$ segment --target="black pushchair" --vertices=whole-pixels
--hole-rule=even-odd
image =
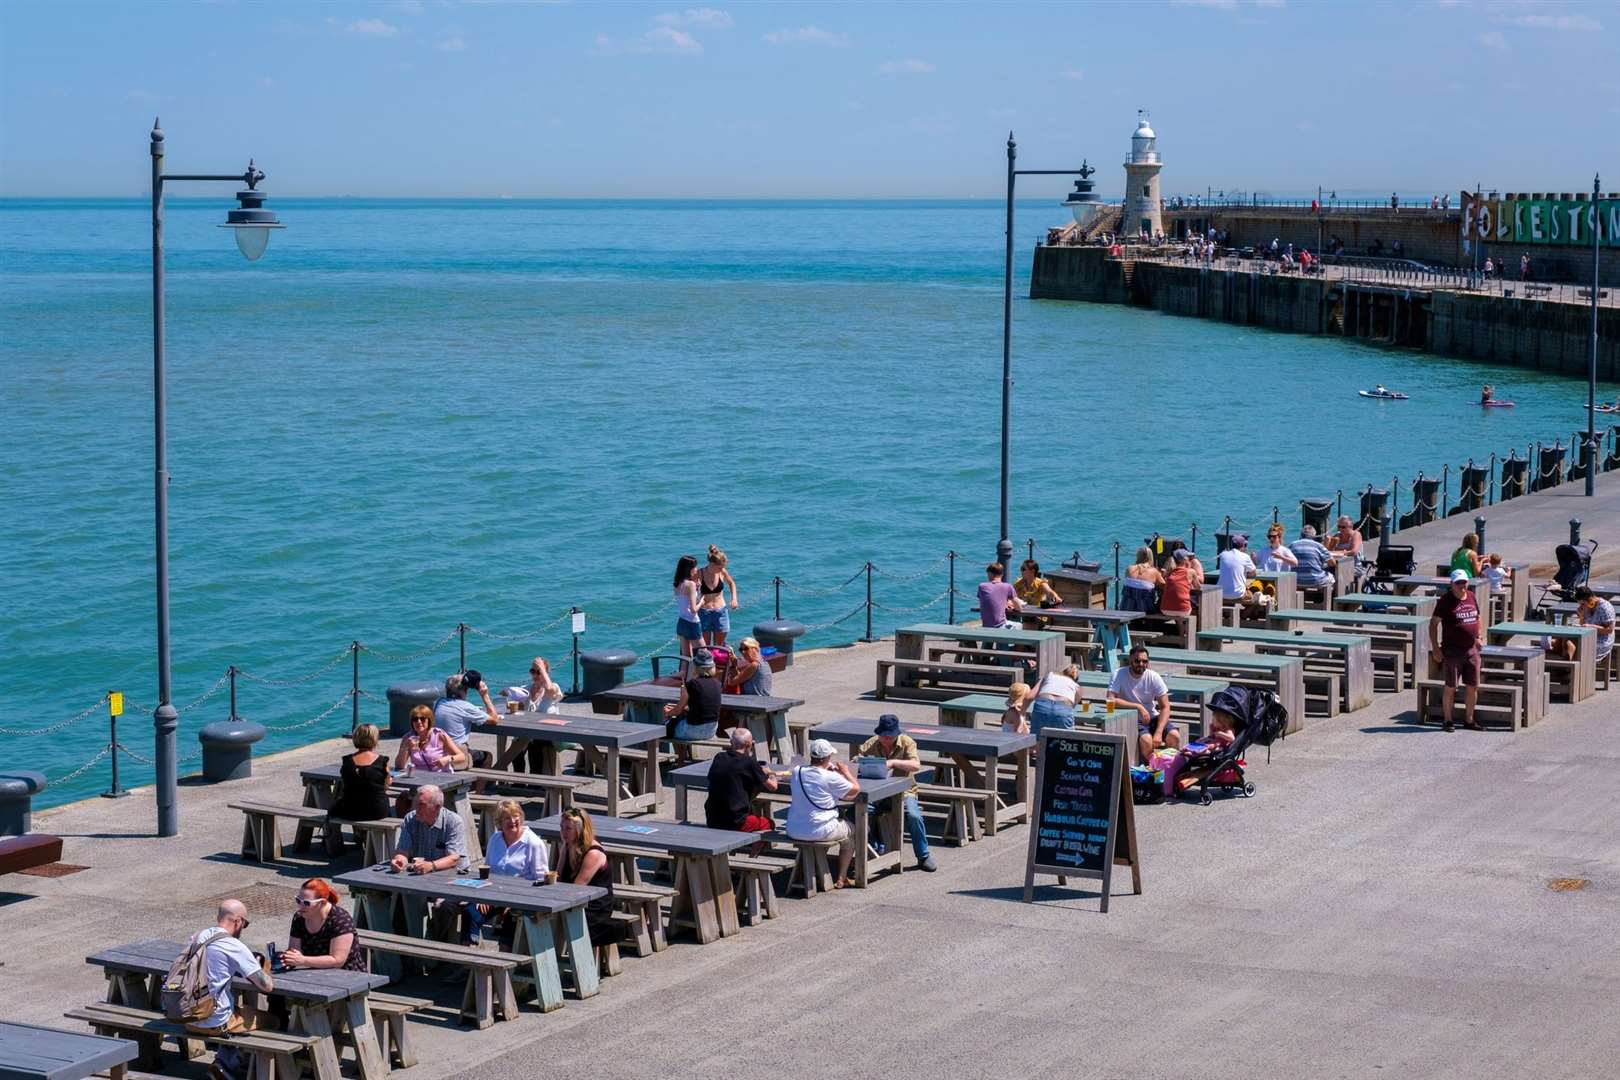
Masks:
[[[1573,600],[1575,591],[1589,581],[1591,559],[1598,545],[1597,541],[1589,540],[1580,545],[1560,544],[1554,549],[1558,568],[1551,582],[1544,588],[1535,605],[1539,609],[1551,594],[1555,600],[1568,601]]]
[[[1397,578],[1412,574],[1415,568],[1414,549],[1411,545],[1395,545],[1381,542],[1372,571],[1365,584],[1366,591],[1387,593],[1392,592],[1392,584]]]
[[[1227,793],[1237,790],[1245,797],[1252,797],[1256,786],[1246,778],[1243,756],[1251,745],[1266,745],[1268,763],[1271,745],[1286,736],[1288,713],[1271,691],[1233,685],[1214,694],[1209,701],[1209,710],[1223,712],[1231,716],[1235,739],[1228,747],[1211,746],[1205,753],[1191,756],[1185,761],[1176,780],[1177,795],[1185,795],[1197,786],[1200,805],[1209,806],[1213,800],[1209,787],[1214,786]]]

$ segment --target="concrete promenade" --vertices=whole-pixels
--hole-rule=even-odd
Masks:
[[[1027,831],[1021,826],[968,848],[934,847],[941,871],[881,878],[869,889],[785,902],[784,917],[707,947],[684,943],[648,959],[631,959],[597,998],[474,1032],[450,1018],[461,990],[418,980],[404,992],[434,997],[443,1008],[414,1027],[423,1061],[402,1079],[558,1077],[637,1080],[650,1076],[1429,1077],[1613,1077],[1620,1025],[1620,831],[1620,751],[1614,739],[1617,690],[1551,712],[1530,731],[1444,734],[1410,724],[1410,690],[1331,721],[1318,721],[1252,762],[1255,798],[1138,808],[1144,895],[1118,894],[1106,916],[1086,889],[1041,888],[1034,906],[1019,903]],[[99,948],[149,936],[181,936],[209,922],[216,897],[249,894],[254,906],[249,942],[284,941],[297,882],[357,865],[357,855],[272,868],[239,862],[240,816],[224,805],[243,796],[296,801],[299,768],[336,759],[346,746],[336,738],[259,762],[251,781],[182,788],[182,836],[156,841],[150,789],[117,803],[96,799],[36,814],[35,828],[65,837],[65,861],[90,868],[62,878],[10,876],[0,886],[0,1017],[74,1027],[61,1012],[103,996],[103,980],[82,958]],[[910,720],[932,720],[932,706],[864,701],[888,642],[810,653],[778,678],[778,691],[805,698],[812,719],[895,711]],[[1562,538],[1569,499],[1560,491],[1490,511],[1493,548],[1522,542],[1537,552]],[[1590,882],[1573,892],[1548,888],[1564,877]]]

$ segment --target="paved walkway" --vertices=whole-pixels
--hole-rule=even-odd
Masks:
[[[1253,764],[1254,799],[1140,808],[1144,896],[1118,895],[1105,916],[1085,889],[1042,888],[1034,905],[1018,903],[1027,832],[1021,827],[965,849],[935,847],[941,872],[881,879],[869,890],[785,902],[785,917],[710,946],[681,945],[627,967],[596,999],[473,1033],[442,1015],[416,1027],[422,1059],[410,1079],[589,1076],[596,1080],[725,1075],[1163,1077],[1462,1077],[1466,1076],[1611,1077],[1620,1018],[1620,947],[1613,932],[1620,886],[1620,752],[1614,739],[1615,695],[1560,708],[1532,731],[1446,734],[1409,724],[1410,691],[1332,721],[1317,721]],[[67,860],[91,868],[64,878],[6,877],[0,897],[0,1017],[59,1024],[63,1010],[100,997],[103,980],[82,958],[99,947],[145,936],[184,934],[209,922],[214,897],[247,893],[256,897],[252,942],[285,937],[293,885],[328,868],[323,860],[272,870],[238,862],[240,818],[224,804],[244,796],[296,798],[298,769],[340,755],[337,739],[259,762],[251,781],[182,788],[182,837],[156,841],[149,789],[117,803],[96,799],[38,814],[35,827],[65,836]],[[875,715],[888,707],[908,718],[932,718],[932,707],[862,701],[887,642],[812,653],[778,679],[780,691],[807,698],[810,716]],[[408,989],[453,1006],[460,991],[417,983]],[[1575,892],[1552,891],[1547,883],[1565,877],[1591,882]]]

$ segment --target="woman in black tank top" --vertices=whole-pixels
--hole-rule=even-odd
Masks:
[[[613,882],[608,857],[596,839],[588,813],[584,809],[572,808],[562,813],[557,875],[560,882],[598,887],[606,890],[606,896],[588,902],[585,909],[587,926],[593,945],[600,945],[617,941],[621,932],[618,924],[613,921]]]

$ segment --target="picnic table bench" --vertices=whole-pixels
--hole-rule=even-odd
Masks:
[[[162,1069],[161,1046],[163,1038],[173,1039],[187,1059],[200,1055],[204,1046],[230,1046],[249,1055],[251,1077],[301,1076],[304,1070],[299,1058],[309,1059],[311,1074],[318,1078],[334,1075],[331,1064],[317,1065],[314,1054],[324,1041],[315,1036],[272,1031],[198,1032],[168,1020],[163,1013],[155,1010],[108,1003],[93,1003],[63,1013],[68,1018],[85,1022],[101,1036],[117,1033],[129,1036],[138,1048],[136,1062],[145,1071]],[[115,1077],[124,1075],[124,1066],[118,1066],[112,1072]]]
[[[62,853],[62,838],[47,834],[29,833],[22,836],[0,838],[0,875],[18,872],[59,861]]]
[[[304,786],[302,806],[323,812],[319,820],[308,816],[298,821],[294,850],[307,851],[315,829],[321,829],[328,853],[335,854],[341,845],[340,827],[326,828],[324,812],[332,806],[341,774],[340,764],[331,764],[303,770],[300,775]],[[475,860],[481,857],[475,818],[466,799],[475,780],[465,773],[416,771],[411,775],[395,772],[391,778],[390,789],[412,794],[421,787],[431,785],[439,787],[443,793],[445,811],[459,814],[465,823],[470,857]]]
[[[362,861],[373,862],[389,859],[396,850],[398,831],[404,819],[391,817],[362,821],[330,817],[327,810],[306,806],[292,806],[260,800],[245,799],[227,804],[229,809],[241,811],[244,816],[240,854],[244,860],[266,864],[280,861],[283,855],[278,822],[283,818],[297,822],[298,837],[306,850],[313,830],[321,829],[328,852],[341,843],[341,829],[346,826],[353,829],[362,852]]]
[[[702,945],[737,934],[740,928],[728,856],[758,842],[760,835],[652,819],[630,822],[607,818],[596,822],[597,839],[618,846],[666,853],[674,862],[674,896],[670,914],[670,927],[691,926]],[[529,823],[536,832],[550,839],[560,838],[560,815]]]
[[[1094,642],[1100,647],[1104,670],[1111,673],[1118,668],[1113,658],[1117,652],[1130,650],[1131,644],[1131,623],[1147,616],[1144,612],[1102,608],[1061,606],[1042,609],[1027,608],[1018,614],[1025,628],[1033,630],[1043,625],[1055,628],[1067,641]]]
[[[840,802],[851,809],[851,832],[854,848],[852,870],[855,887],[864,888],[882,871],[890,869],[901,873],[904,832],[901,800],[892,796],[905,794],[911,784],[909,778],[890,777],[881,779],[861,779],[859,793]],[[669,781],[674,786],[676,817],[683,821],[688,820],[689,791],[708,791],[710,762],[699,762],[671,771]],[[807,869],[814,853],[805,849],[818,843],[792,840],[783,829],[771,834],[745,834],[755,841],[763,835],[779,843],[796,845],[801,869]],[[778,800],[791,796],[792,770],[776,765],[772,771],[786,788],[773,797]],[[872,843],[872,823],[869,819],[869,808],[884,803],[884,809],[876,814],[877,839],[884,845],[884,853],[878,854]],[[763,799],[768,802],[772,797],[767,794]]]
[[[1406,669],[1407,682],[1411,683],[1429,670],[1430,639],[1428,631],[1429,619],[1423,616],[1394,613],[1379,613],[1360,611],[1325,611],[1306,609],[1283,609],[1271,612],[1269,619],[1275,628],[1292,631],[1300,628],[1297,624],[1323,627],[1326,632],[1385,638],[1400,649]]]
[[[803,699],[743,694],[723,694],[721,700],[722,725],[742,724],[748,728],[758,744],[768,748],[772,761],[787,762],[795,755],[807,754],[807,743],[802,734],[809,723],[790,718],[790,710],[804,704]],[[630,721],[665,727],[663,706],[678,703],[681,688],[648,682],[643,682],[613,688],[595,695],[593,701],[596,707],[623,715]]]
[[[1438,601],[1438,596],[1413,594],[1402,595],[1379,593],[1347,593],[1335,598],[1333,607],[1337,610],[1372,612],[1380,608],[1389,613],[1400,613],[1429,617]]]
[[[1009,733],[995,729],[903,723],[901,732],[913,738],[919,750],[947,756],[962,774],[961,787],[975,791],[983,797],[974,800],[974,811],[978,816],[984,835],[993,835],[1001,828],[1028,818],[1030,802],[1029,750],[1037,743],[1035,735]],[[810,736],[855,747],[872,737],[876,722],[868,718],[844,718],[816,725]],[[1015,772],[1011,801],[1003,799],[999,782],[1000,761],[1010,758]],[[968,809],[947,791],[930,792],[931,785],[921,785],[926,796],[948,801],[948,810],[953,816]],[[955,834],[965,838],[971,835],[968,829]]]
[[[1415,574],[1396,577],[1392,584],[1397,595],[1428,594],[1438,597],[1449,591],[1450,585],[1449,575],[1426,575]],[[1489,579],[1482,576],[1471,579],[1470,586],[1482,613],[1490,611],[1491,595]],[[1525,584],[1527,589],[1529,579],[1526,575]]]
[[[1161,673],[1170,691],[1172,723],[1179,723],[1201,734],[1207,730],[1209,700],[1214,694],[1230,685],[1227,679]],[[969,727],[999,727],[999,720],[1006,707],[1006,697],[975,693],[955,698],[939,704],[939,724],[948,726]],[[1103,701],[1112,677],[1103,672],[1081,672],[1078,681],[1085,702]],[[1104,711],[1076,709],[1075,716],[1077,724],[1095,726],[1114,733],[1133,735],[1132,727],[1122,718],[1111,728]]]
[[[1373,672],[1371,642],[1367,637],[1350,635],[1300,635],[1285,631],[1229,628],[1201,631],[1196,635],[1200,646],[1207,645],[1217,651],[1226,643],[1249,644],[1260,654],[1299,656],[1307,661],[1307,668],[1326,660],[1340,677],[1341,706],[1346,711],[1354,711],[1371,703],[1373,694]]]
[[[123,1080],[129,1062],[136,1058],[139,1048],[135,1042],[34,1025],[0,1021],[0,1080],[82,1080],[94,1073],[106,1070],[114,1080]]]
[[[1572,660],[1548,658],[1544,661],[1550,683],[1555,681],[1562,684],[1571,703],[1583,701],[1595,692],[1596,672],[1596,627],[1560,625],[1530,621],[1499,622],[1487,628],[1487,642],[1506,646],[1516,637],[1548,638],[1576,642],[1576,657]]]
[[[1185,668],[1189,674],[1213,676],[1235,683],[1258,686],[1272,691],[1288,714],[1288,732],[1292,733],[1303,726],[1305,711],[1305,662],[1297,657],[1246,654],[1192,650],[1154,648],[1150,655],[1150,666],[1166,665]]]
[[[362,946],[372,953],[373,968],[396,978],[405,973],[404,962],[452,962],[469,968],[461,1013],[479,1028],[491,1026],[498,1007],[503,1020],[516,1016],[514,982],[528,983],[542,1012],[563,1007],[561,972],[567,965],[579,998],[591,997],[599,990],[599,971],[585,918],[585,904],[606,894],[602,889],[565,883],[535,885],[526,880],[501,876],[482,879],[448,870],[425,874],[397,873],[373,867],[342,874],[333,881],[349,890],[355,901],[354,915]],[[511,910],[517,918],[517,930],[510,953],[500,954],[426,938],[426,915],[429,902],[486,903]],[[559,943],[566,951],[560,958]]]
[[[339,1080],[339,1048],[329,1012],[338,1012],[343,1040],[353,1049],[362,1080],[380,1080],[390,1072],[381,1052],[367,1002],[369,992],[388,983],[381,974],[338,969],[290,970],[274,976],[274,988],[268,995],[283,1000],[289,1012],[289,1034],[313,1037],[308,1051],[316,1080]],[[185,951],[185,943],[163,939],[147,939],[97,952],[86,959],[89,964],[102,968],[108,982],[107,1004],[150,1012],[160,1008],[158,987],[175,959]],[[239,1000],[253,1000],[261,992],[245,979],[237,978],[232,987]],[[202,1037],[188,1032],[190,1039]]]
[[[498,747],[493,770],[513,770],[502,776],[484,773],[485,779],[504,784],[532,784],[546,787],[548,814],[563,810],[561,789],[581,787],[582,779],[563,776],[560,756],[562,744],[578,745],[581,754],[601,771],[606,781],[606,812],[612,818],[642,810],[656,810],[659,793],[658,745],[665,737],[665,724],[630,723],[597,715],[511,713],[494,724],[486,722],[472,725],[473,731],[496,734]],[[529,746],[539,742],[542,762],[539,775],[514,771]],[[550,776],[556,780],[521,780],[525,776]]]
[[[898,628],[895,632],[894,659],[898,661],[919,661],[924,659],[926,643],[930,640],[966,643],[991,647],[1022,659],[1030,659],[1034,661],[1033,677],[1037,678],[1064,666],[1064,635],[1056,632],[1001,628],[959,626],[947,623],[921,623]]]

